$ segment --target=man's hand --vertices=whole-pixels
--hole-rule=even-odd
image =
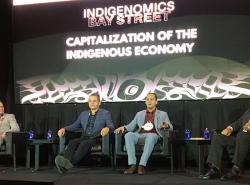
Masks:
[[[116,129],[115,129],[114,133],[115,131],[115,134],[124,133],[125,129],[125,127],[123,126],[121,127],[120,127]]]
[[[0,133],[0,139],[4,139],[5,137],[5,132],[1,132],[3,133]]]
[[[162,122],[160,126],[161,129],[168,129],[169,128],[169,124],[165,122]]]
[[[250,133],[250,120],[243,126],[243,130],[247,131],[246,132]]]
[[[107,127],[106,127],[101,130],[101,134],[102,136],[106,136],[109,132],[109,128]]]
[[[64,135],[65,133],[65,128],[60,128],[62,129],[58,130],[58,136],[60,137]]]
[[[230,136],[233,130],[229,127],[228,127],[222,131],[221,134],[226,136]]]

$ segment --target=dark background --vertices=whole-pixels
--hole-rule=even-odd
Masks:
[[[161,83],[164,91],[156,90],[160,100],[167,100],[179,95],[177,92],[166,99],[164,90],[169,92],[179,86],[183,85],[181,78],[199,80],[201,85],[207,83],[200,79],[206,75],[211,75],[211,71],[218,71],[227,79],[222,81],[236,81],[232,77],[238,73],[233,70],[237,67],[230,67],[229,60],[235,65],[249,65],[250,58],[249,54],[250,42],[248,35],[250,31],[250,16],[239,15],[238,3],[228,3],[219,5],[208,0],[200,1],[187,1],[175,0],[176,8],[171,14],[168,22],[137,24],[107,27],[100,27],[88,28],[86,21],[82,19],[81,13],[83,8],[102,7],[113,5],[121,5],[125,2],[112,0],[96,1],[82,0],[78,1],[21,6],[13,7],[12,27],[13,31],[12,37],[14,42],[13,51],[14,79],[16,81],[15,94],[16,103],[29,104],[45,102],[50,103],[67,103],[86,102],[88,95],[97,90],[105,102],[117,102],[117,98],[124,100],[143,101],[142,97],[151,89],[146,80],[157,81],[155,75],[163,73],[166,77],[166,82],[156,82],[159,89]],[[193,40],[195,44],[192,53],[152,56],[136,56],[92,59],[66,60],[65,53],[66,47],[65,40],[68,36],[79,35],[90,35],[145,31],[156,31],[170,29],[179,29],[184,27],[189,28],[197,27],[198,31],[198,38]],[[184,91],[192,91],[191,87],[179,92],[182,100],[199,99],[221,99],[225,96],[207,96],[201,93],[195,93],[196,98],[184,95]],[[125,91],[130,85],[136,85],[139,89],[136,94],[128,95]],[[123,47],[148,44],[150,43],[130,43],[128,44],[112,45],[112,47]],[[171,41],[159,42],[155,40],[154,44],[184,42],[184,40],[179,41],[172,39]],[[243,86],[245,90],[250,78],[246,76],[244,82],[236,86]],[[153,0],[135,0],[131,3],[149,3]],[[73,47],[77,49],[97,48],[101,46]],[[171,87],[167,85],[173,75],[175,83]],[[119,82],[121,81],[122,86],[114,80],[110,83],[110,74]],[[87,86],[93,86],[95,90],[87,92]],[[250,96],[243,93],[238,98],[249,98]],[[99,87],[107,82],[108,90]],[[85,85],[83,80],[89,79],[91,84]],[[228,83],[229,94],[234,92]],[[193,57],[191,61],[187,60],[188,56]],[[201,62],[201,69],[196,62]],[[242,71],[250,68],[242,67]],[[109,44],[101,47],[111,47]],[[201,59],[196,59],[196,56],[201,56]],[[95,80],[91,79],[89,75],[93,76]],[[79,95],[81,92],[87,96]],[[175,59],[180,61],[170,62]],[[188,85],[195,86],[192,82]],[[188,38],[185,42],[191,42]],[[220,75],[212,75],[219,78]],[[230,73],[230,77],[225,73]],[[144,77],[139,77],[139,73]],[[117,93],[112,90],[117,89]],[[228,11],[231,6],[232,10]],[[215,57],[219,57],[218,61]],[[70,91],[74,91],[75,95]]]
[[[72,122],[76,119],[80,112],[86,108],[87,104],[53,104],[31,105],[15,105],[14,100],[13,69],[12,58],[12,45],[14,36],[12,33],[11,21],[12,3],[11,1],[0,1],[0,21],[1,25],[0,34],[0,99],[5,103],[6,112],[13,113],[15,114],[18,121],[21,125],[22,130],[28,130],[31,128],[38,134],[44,134],[48,128],[52,129],[55,133],[59,128]],[[250,99],[235,99],[233,100],[216,100],[194,101],[165,101],[159,103],[159,108],[168,112],[171,121],[176,128],[191,128],[191,136],[199,136],[206,127],[210,129],[221,128],[227,125],[238,118],[244,111],[250,107]],[[213,13],[214,14],[218,13],[246,15],[250,14],[249,10],[250,4],[248,0],[221,1],[208,1],[204,2],[199,0],[189,0],[185,3],[194,3],[195,10],[199,14]],[[144,103],[142,102],[129,102],[125,103],[104,103],[102,107],[106,108],[112,112],[114,123],[118,126],[129,122],[137,111],[143,109]],[[192,158],[195,154],[190,151],[190,158]],[[193,11],[187,10],[187,12],[182,12],[183,14],[187,14]]]

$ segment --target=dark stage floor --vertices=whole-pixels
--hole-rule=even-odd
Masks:
[[[82,168],[77,168],[72,170],[68,173],[64,175],[59,174],[56,169],[57,168],[49,169],[46,167],[42,167],[39,171],[33,172],[30,170],[19,166],[16,172],[11,169],[13,168],[0,166],[0,184],[11,185],[15,185],[28,184],[26,185],[34,184],[39,185],[37,184],[46,185],[44,184],[53,185],[128,185],[193,185],[224,185],[235,185],[250,184],[250,174],[248,173],[242,176],[242,178],[236,181],[228,182],[222,182],[219,180],[211,180],[205,181],[199,180],[196,173],[191,171],[183,172],[175,172],[173,176],[171,176],[169,171],[162,169],[147,169],[147,174],[142,176],[136,175],[123,175],[122,173],[123,169],[118,169],[115,171],[113,171],[109,168],[105,167],[96,167],[92,168],[88,167]]]

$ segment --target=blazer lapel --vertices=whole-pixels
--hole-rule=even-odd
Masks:
[[[83,123],[84,130],[86,130],[88,123],[89,116],[90,114],[90,110],[86,112],[88,113],[85,115],[84,114],[82,120],[83,118],[82,122],[83,121],[82,125]]]
[[[157,128],[158,127],[158,123],[159,111],[156,109],[154,120],[155,127]]]
[[[140,128],[144,125],[146,117],[146,110],[144,110],[142,114],[141,119],[139,124],[141,124],[139,126]]]
[[[94,126],[93,130],[95,131],[98,126],[99,125],[95,123],[98,122],[100,115],[100,110],[98,110],[98,111],[95,118]]]

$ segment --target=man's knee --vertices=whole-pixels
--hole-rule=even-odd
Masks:
[[[74,148],[80,144],[80,141],[77,139],[72,139],[74,140],[70,140],[68,143],[67,148],[72,147],[70,148]]]
[[[154,135],[147,135],[145,139],[145,143],[154,144],[157,142],[158,138]]]
[[[95,144],[95,141],[90,139],[86,139],[88,140],[84,140],[79,143],[80,148],[82,146],[91,146]]]
[[[133,132],[129,132],[125,134],[125,140],[132,139],[133,138],[135,134]]]
[[[223,142],[224,137],[227,137],[221,134],[214,134],[213,138],[212,139],[212,144],[218,144]]]
[[[239,132],[236,137],[236,144],[245,144],[249,142],[249,139],[250,135],[247,133]]]
[[[76,141],[75,140],[71,140],[68,142],[68,145],[72,146],[70,145],[75,145],[76,143]]]

